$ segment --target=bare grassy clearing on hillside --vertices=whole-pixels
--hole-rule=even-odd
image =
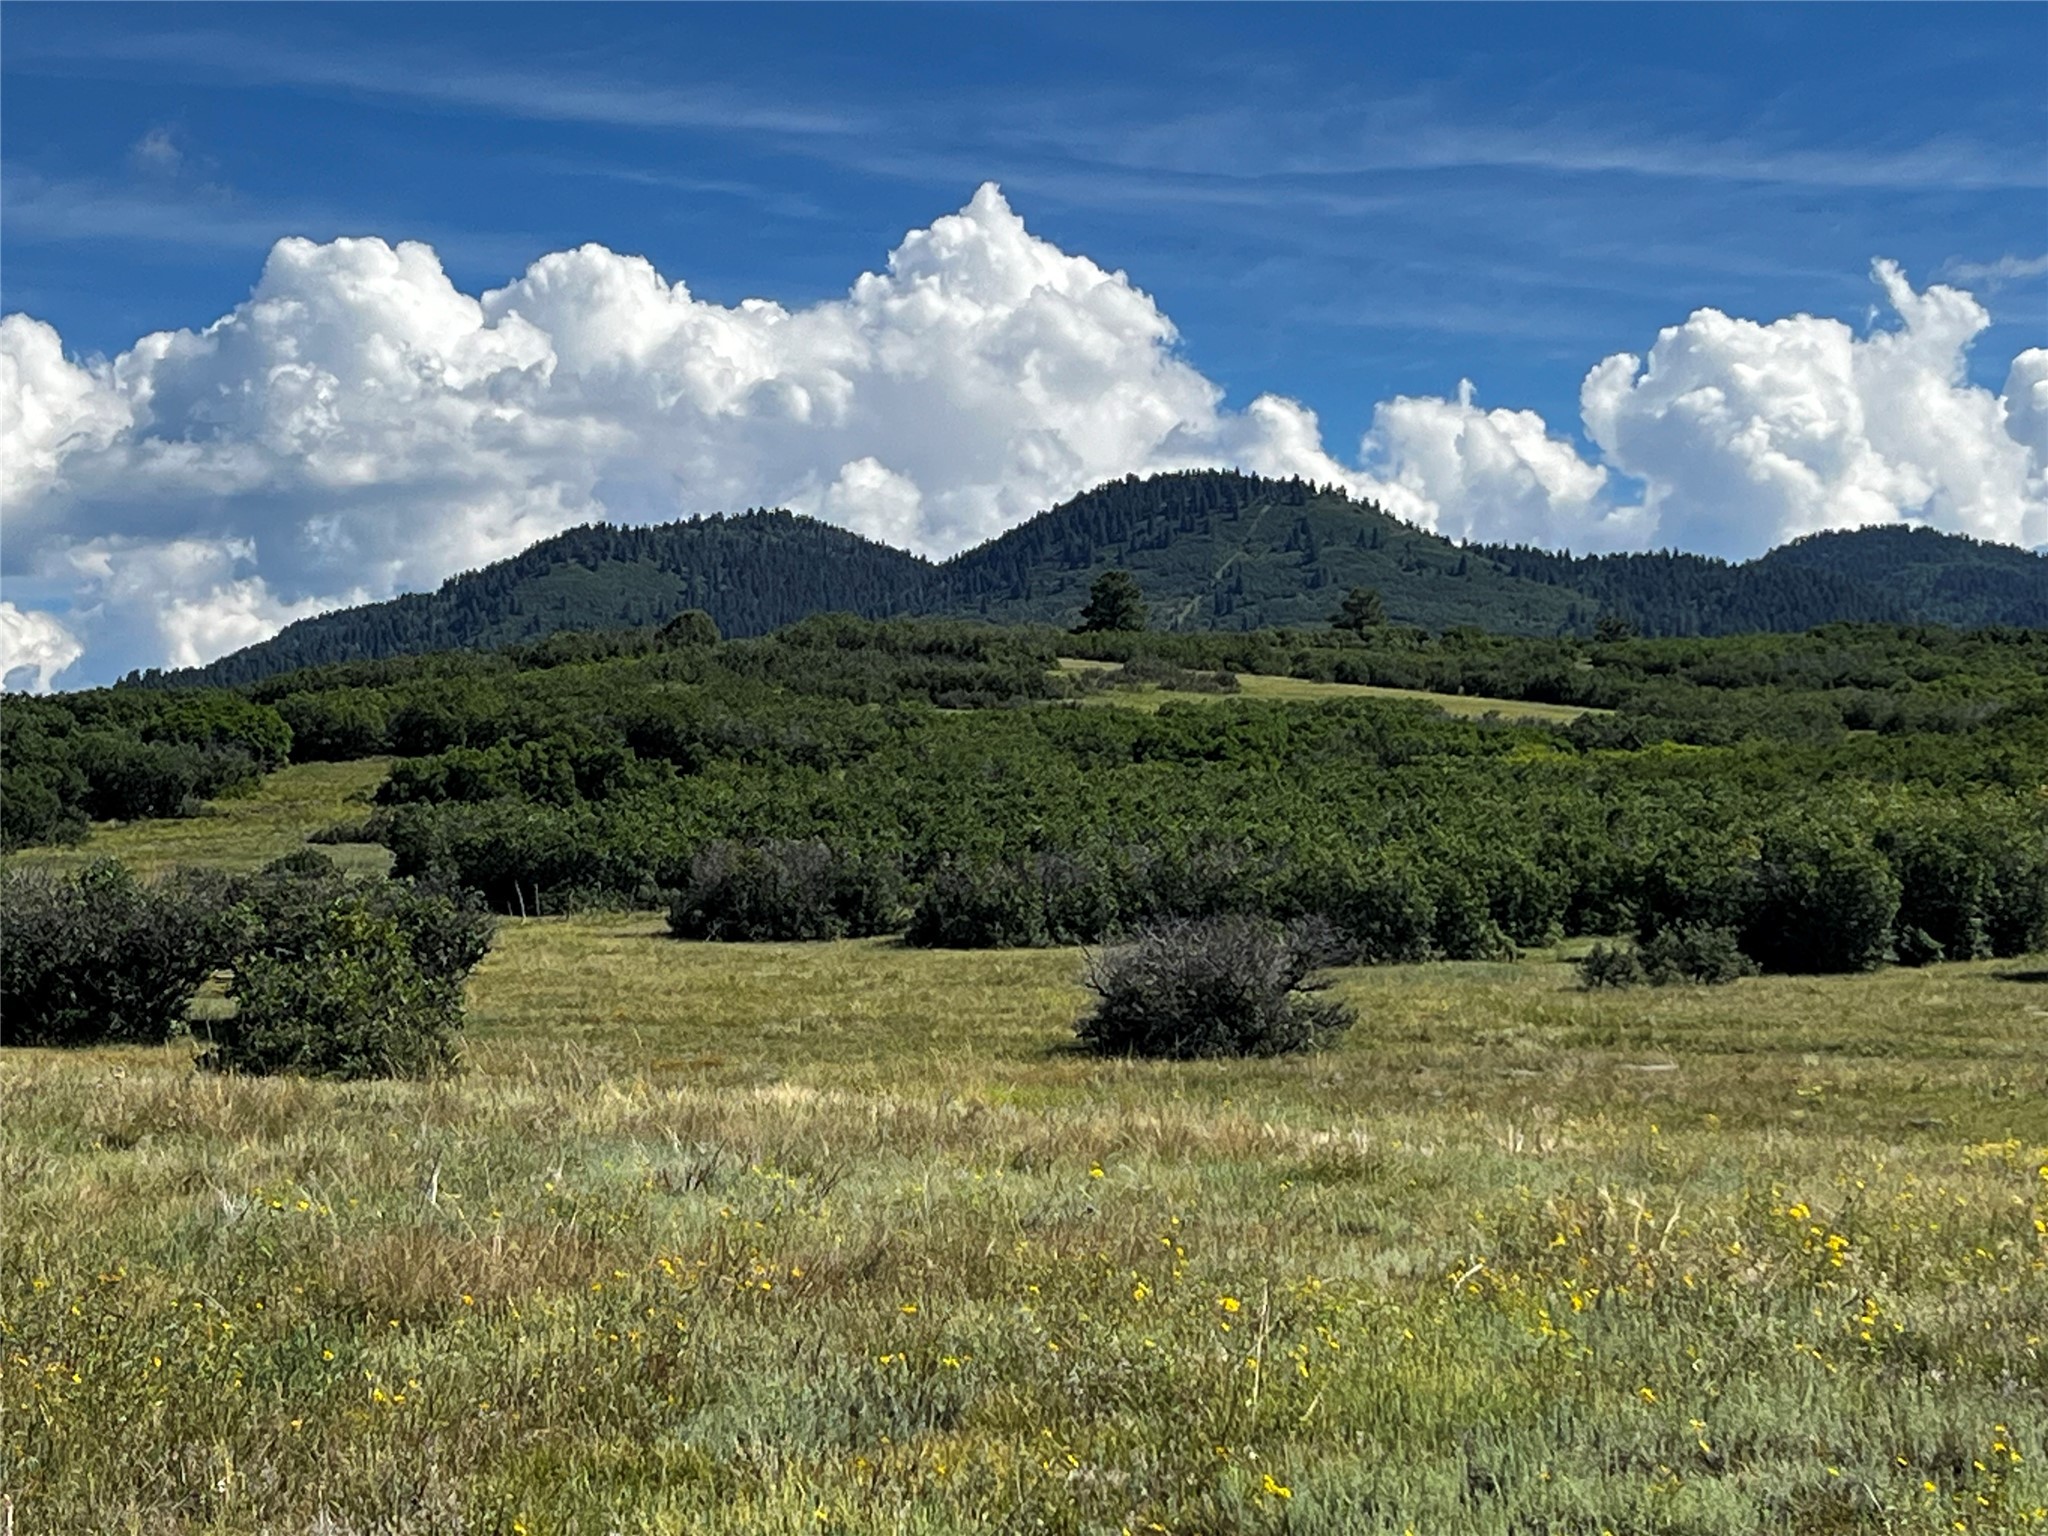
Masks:
[[[1608,713],[1576,706],[1285,677],[1239,673],[1239,689],[1233,693],[1182,692],[1151,686],[1119,688],[1086,696],[1084,702],[1154,710],[1170,700],[1231,698],[1307,702],[1334,700],[1376,699],[1427,703],[1457,717],[1478,718],[1494,713],[1504,718],[1566,724],[1587,713]],[[1059,669],[1066,672],[1107,672],[1116,670],[1119,663],[1078,658],[1060,658]]]
[[[73,847],[32,847],[9,857],[21,863],[72,870],[99,858],[117,858],[141,874],[154,874],[179,866],[209,866],[238,871],[249,871],[304,846],[309,837],[340,822],[360,819],[368,809],[367,801],[389,769],[386,757],[344,762],[318,762],[288,766],[268,775],[249,793],[212,802],[208,814],[187,818],[94,824],[86,841]],[[351,871],[381,874],[390,868],[389,850],[370,844],[328,845],[322,850]]]
[[[0,1479],[31,1530],[640,1531],[1710,1532],[2023,1530],[2048,1519],[2048,993],[2011,962],[1617,995],[1580,994],[1556,958],[1346,973],[1364,1022],[1327,1055],[1240,1064],[1103,1063],[1067,1049],[1083,998],[1075,952],[927,953],[887,942],[714,947],[665,940],[658,918],[607,916],[511,924],[474,984],[469,1078],[449,1085],[331,1085],[196,1078],[186,1050],[7,1054],[0,1075]]]

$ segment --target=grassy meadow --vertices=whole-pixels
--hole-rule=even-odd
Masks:
[[[352,761],[294,764],[267,775],[248,792],[209,803],[204,813],[193,817],[97,823],[83,844],[32,848],[8,855],[11,862],[68,870],[111,857],[148,876],[179,866],[208,866],[246,873],[304,846],[309,836],[342,822],[360,820],[390,765],[387,758],[369,758]],[[389,850],[370,844],[328,845],[321,850],[351,872],[383,874],[390,866]]]
[[[1372,699],[1426,703],[1458,718],[1481,718],[1487,716],[1565,725],[1587,713],[1603,714],[1608,712],[1581,706],[1279,676],[1240,673],[1238,690],[1228,694],[1175,691],[1152,685],[1126,686],[1084,696],[1083,702],[1152,710],[1174,700],[1231,699],[1277,700],[1293,702]],[[1082,658],[1060,658],[1059,670],[1071,673],[1113,672],[1120,663]]]
[[[21,1532],[788,1532],[1560,1533],[2001,1532],[2048,1527],[2048,973],[2014,961],[1605,995],[1578,992],[1562,956],[1341,973],[1362,1022],[1336,1050],[1292,1060],[1176,1065],[1094,1061],[1069,1050],[1083,957],[1075,951],[928,953],[887,941],[721,947],[673,942],[653,915],[512,921],[472,985],[467,1075],[451,1083],[342,1085],[197,1077],[188,1047],[0,1054],[0,1481]]]

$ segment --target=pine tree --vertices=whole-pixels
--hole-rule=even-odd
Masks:
[[[1128,571],[1111,570],[1098,577],[1091,587],[1089,601],[1082,611],[1078,633],[1143,630],[1146,624],[1146,609],[1138,582]]]
[[[1329,621],[1334,628],[1363,635],[1369,630],[1383,626],[1388,622],[1383,601],[1377,589],[1353,586]]]

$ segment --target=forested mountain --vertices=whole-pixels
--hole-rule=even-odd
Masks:
[[[1583,632],[1608,615],[1655,636],[1799,630],[1837,621],[2048,626],[2048,556],[1923,529],[1888,527],[1813,535],[1741,565],[1681,552],[1580,556],[1522,547],[1456,544],[1330,488],[1227,471],[1195,471],[1115,481],[1085,493],[941,564],[786,511],[754,511],[647,527],[584,526],[544,541],[510,560],[451,578],[437,590],[310,618],[207,667],[170,675],[178,682],[241,683],[299,666],[516,642],[560,630],[652,624],[691,608],[706,610],[728,636],[761,634],[815,612],[931,614],[1072,625],[1096,576],[1114,567],[1136,575],[1157,628],[1203,630],[1322,625],[1350,587],[1376,588],[1391,622],[1439,631],[1461,625],[1520,635]]]
[[[1506,633],[1544,634],[1591,625],[1600,610],[1576,594],[1512,575],[1494,562],[1333,489],[1227,471],[1201,471],[1115,481],[1088,492],[940,566],[925,611],[1011,621],[1075,622],[1094,578],[1114,567],[1136,575],[1158,628],[1234,630],[1324,624],[1350,586],[1377,588],[1391,621],[1437,630],[1466,624]]]
[[[1572,590],[1650,634],[1682,635],[1801,630],[1836,621],[2048,627],[2048,558],[2025,550],[1920,528],[1879,526],[1812,534],[1742,565],[1677,551],[1580,557],[1524,547],[1467,546],[1518,576]]]
[[[759,510],[642,527],[592,525],[570,529],[492,566],[450,577],[437,589],[294,621],[274,637],[200,668],[143,678],[233,686],[304,666],[515,643],[563,630],[655,624],[691,608],[709,612],[727,635],[764,634],[817,611],[843,611],[874,616],[906,610],[932,577],[930,562],[822,522],[783,511]]]

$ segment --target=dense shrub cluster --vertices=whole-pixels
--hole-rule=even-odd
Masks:
[[[1580,984],[1588,989],[1628,987],[1638,985],[1721,985],[1758,972],[1759,967],[1742,949],[1734,929],[1680,923],[1665,928],[1637,944],[1597,944],[1579,961]]]
[[[2048,808],[2031,790],[2048,755],[2048,723],[2003,718],[1960,737],[1871,737],[1711,748],[1587,749],[1559,730],[1452,720],[1420,706],[1348,702],[1306,707],[1236,701],[1169,705],[1156,714],[1110,709],[957,712],[908,701],[881,708],[777,693],[749,704],[673,690],[618,699],[618,741],[586,709],[573,732],[402,761],[383,790],[379,827],[404,874],[438,873],[480,890],[499,911],[590,900],[673,904],[679,933],[779,936],[905,926],[912,943],[972,947],[1106,941],[1149,921],[1240,912],[1328,921],[1352,961],[1498,957],[1569,934],[1658,933],[1677,924],[1735,929],[1751,957],[1776,970],[1854,970],[1886,957],[2017,953],[2039,943],[2048,917]],[[871,924],[842,909],[849,877],[857,890],[880,890]]]
[[[455,1036],[462,1022],[462,980],[430,973],[398,918],[378,911],[369,896],[356,891],[321,906],[292,936],[289,955],[264,946],[238,957],[230,990],[236,1012],[210,1029],[211,1043],[199,1062],[212,1071],[336,1078],[425,1077],[446,1074],[456,1066]]]
[[[16,869],[0,873],[0,1033],[5,1044],[75,1046],[114,1042],[164,1042],[185,1028],[185,1012],[200,984],[213,972],[230,971],[234,1016],[211,1024],[203,1065],[219,1070],[337,1076],[424,1076],[452,1066],[464,983],[489,947],[496,920],[474,897],[421,882],[351,881],[323,856],[308,849],[244,878],[190,870],[147,885],[112,861],[97,862],[75,877]]]
[[[4,703],[4,768],[0,768],[0,848],[77,840],[90,821],[179,816],[193,811],[201,801],[245,786],[287,761],[293,735],[276,709],[227,692],[114,690],[49,698],[7,697]]]
[[[1713,641],[1528,639],[1375,626],[1357,634],[1090,634],[820,616],[764,640],[716,641],[704,633],[559,634],[524,649],[328,667],[260,682],[237,707],[273,711],[303,752],[400,753],[364,826],[391,847],[399,874],[462,884],[504,913],[590,904],[668,906],[679,934],[765,937],[904,930],[917,943],[975,946],[1109,941],[1154,921],[1243,913],[1327,924],[1334,955],[1357,962],[1504,956],[1563,936],[1728,928],[1750,957],[1776,970],[1819,970],[2024,951],[2048,934],[2048,637],[1868,626]],[[1309,706],[1239,699],[1169,700],[1157,713],[1056,703],[1073,686],[1053,662],[1078,650],[1156,678],[1270,672],[1589,704],[1612,710],[1562,727],[1454,719],[1424,705],[1354,699]],[[77,695],[62,707],[77,726],[116,706]],[[170,728],[147,705],[130,735]]]
[[[1355,1022],[1351,1008],[1323,994],[1315,945],[1260,918],[1232,915],[1197,921],[1168,923],[1140,930],[1131,944],[1097,958],[1086,978],[1099,1001],[1075,1026],[1082,1045],[1101,1054],[1190,1059],[1209,1057],[1278,1055],[1311,1049],[1327,1042]]]
[[[1718,985],[1757,973],[1759,966],[1740,946],[1737,934],[1731,929],[1694,925],[1673,925],[1643,941],[1638,952],[1645,979],[1653,985],[1689,984]]]
[[[161,1043],[182,1028],[186,1006],[202,982],[230,959],[239,929],[224,880],[198,872],[146,885],[115,861],[96,861],[74,877],[21,868],[0,871],[0,1043],[19,1046],[79,1046],[103,1043]]]
[[[691,860],[686,885],[669,906],[670,930],[680,938],[710,940],[816,940],[867,936],[895,931],[901,926],[902,877],[893,860],[840,854],[819,840],[768,840],[754,845],[717,839],[703,846]]]

